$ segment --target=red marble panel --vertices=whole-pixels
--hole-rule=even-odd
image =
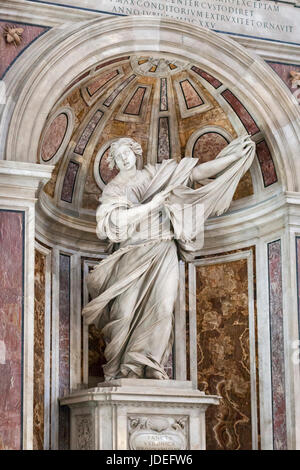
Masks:
[[[84,155],[83,154],[91,136],[102,117],[103,116],[103,112],[99,110],[97,110],[92,117],[80,137],[76,146],[74,150],[74,152],[80,155]]]
[[[299,334],[299,340],[300,338],[300,238],[298,235],[296,238],[296,255],[297,275],[297,290],[298,310],[298,316]]]
[[[15,211],[0,210],[0,336],[0,450],[18,450],[22,448],[22,424],[23,402],[22,392],[23,370],[22,362],[23,358],[23,274],[24,252],[24,213]]]
[[[70,359],[70,350],[69,352],[70,344],[70,256],[62,254],[60,255],[59,294],[59,395],[63,396],[66,391],[68,394],[70,383],[69,367]]]
[[[185,101],[187,109],[191,109],[201,105],[203,104],[203,101],[193,86],[189,81],[190,80],[184,80],[180,82],[181,89],[184,96]]]
[[[35,293],[34,316],[34,394],[33,417],[33,450],[44,450],[44,374],[45,346],[44,342],[45,328],[45,264],[46,260],[45,255],[36,250],[35,255]]]
[[[233,93],[228,89],[221,93],[223,97],[230,105],[237,115],[243,124],[249,134],[254,135],[260,131],[256,123],[248,111],[245,107]]]
[[[169,122],[168,117],[160,117],[159,120],[158,141],[158,152],[157,161],[160,163],[163,159],[167,159],[171,158],[170,143],[169,126]]]
[[[166,78],[162,78],[160,82],[160,111],[167,111],[168,109],[168,103],[167,84],[167,80]]]
[[[68,118],[66,114],[62,113],[57,116],[52,122],[45,134],[41,151],[41,155],[42,159],[46,162],[52,159],[59,149],[63,141],[68,125]]]
[[[275,167],[270,150],[265,140],[264,140],[256,145],[256,151],[260,166],[262,173],[265,188],[278,181]]]
[[[199,137],[196,141],[193,148],[192,155],[194,158],[198,158],[200,163],[203,163],[214,159],[221,151],[224,148],[228,145],[228,141],[220,134],[216,132],[207,132]]]
[[[7,21],[0,21],[0,77],[1,79],[12,64],[23,51],[34,41],[40,36],[49,30],[49,28],[40,26],[13,22]],[[21,36],[21,44],[7,43],[4,34],[6,26],[10,28],[14,28],[14,27],[23,29]]]
[[[63,183],[63,186],[61,196],[61,200],[65,201],[66,202],[71,203],[73,198],[73,193],[77,175],[79,168],[79,164],[75,162],[71,161],[70,161],[67,169]]]
[[[245,450],[252,449],[251,397],[249,338],[248,285],[247,260],[243,259],[221,264],[196,267],[197,348],[198,366],[198,388],[210,394],[216,394],[222,397],[219,407],[212,406],[207,409],[206,418],[207,450]]]
[[[143,101],[144,96],[146,91],[146,87],[138,87],[125,109],[123,114],[126,114],[138,116],[140,113]]]
[[[130,76],[119,85],[110,95],[104,102],[103,104],[107,107],[110,107],[111,105],[124,88],[128,86],[136,76],[136,75],[133,74]]]
[[[71,287],[70,274],[71,276],[70,256],[62,254],[60,254],[59,259],[59,398],[69,393],[70,389],[70,291]],[[59,413],[59,449],[69,449],[69,413],[67,407],[61,407]]]
[[[99,173],[102,180],[105,184],[106,184],[112,180],[119,172],[119,170],[115,167],[111,170],[109,167],[109,163],[107,159],[109,154],[110,146],[104,153],[100,160],[99,167]]]
[[[270,327],[271,351],[272,398],[273,418],[273,442],[275,450],[287,450],[287,431],[286,414],[285,391],[285,371],[283,317],[282,290],[282,272],[281,249],[281,241],[277,240],[268,244],[269,289],[269,305]]]
[[[102,75],[94,81],[88,85],[87,90],[90,96],[93,96],[97,91],[103,87],[119,74],[118,70],[113,70]]]
[[[281,63],[277,63],[269,61],[268,60],[268,64],[277,74],[284,82],[288,87],[292,93],[294,93],[296,89],[292,87],[292,82],[290,73],[294,71],[300,73],[300,66],[298,65],[294,65]]]
[[[207,81],[215,88],[219,88],[222,84],[220,81],[208,73],[199,68],[195,66],[192,66],[191,69],[192,70]]]

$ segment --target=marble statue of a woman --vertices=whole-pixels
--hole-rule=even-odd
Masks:
[[[138,170],[136,163],[142,156],[141,146],[131,138],[120,138],[111,145],[109,157],[111,167],[116,165],[120,171],[104,189],[97,212],[97,234],[99,238],[106,238],[114,244],[115,251],[104,260],[89,274],[88,287],[93,300],[82,310],[86,324],[95,323],[102,330],[106,344],[104,373],[106,381],[126,377],[137,378],[168,379],[163,367],[169,356],[173,340],[173,314],[178,288],[178,255],[186,260],[191,259],[194,250],[201,248],[197,243],[197,232],[204,227],[194,218],[184,227],[179,226],[179,214],[186,207],[201,206],[204,221],[211,215],[219,215],[228,209],[238,183],[252,163],[255,153],[255,145],[249,136],[243,136],[233,141],[212,161],[197,165],[199,159],[183,157],[178,164],[174,159],[166,160],[159,164],[147,164],[142,170]],[[194,181],[201,185],[199,189],[190,188]]]

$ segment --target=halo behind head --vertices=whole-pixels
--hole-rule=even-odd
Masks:
[[[142,154],[142,148],[140,144],[133,139],[128,137],[123,137],[125,138],[120,138],[111,144],[109,154],[107,159],[108,161],[109,168],[112,170],[115,166],[115,156],[118,149],[121,145],[126,145],[132,150],[136,157],[138,162],[140,158],[141,160]]]

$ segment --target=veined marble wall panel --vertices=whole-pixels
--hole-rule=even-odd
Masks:
[[[291,72],[296,72],[300,74],[300,65],[297,65],[277,62],[267,61],[269,65],[285,83],[292,93],[298,96],[299,92],[297,94],[297,90],[299,90],[299,84],[298,87],[295,84],[293,87]],[[299,102],[300,104],[300,99]]]
[[[254,135],[258,133],[259,129],[255,121],[246,108],[239,100],[230,90],[226,89],[225,91],[221,93],[224,99],[227,101],[238,116],[247,131],[250,135]]]
[[[190,109],[199,106],[203,104],[203,101],[193,86],[188,79],[187,79],[180,81],[180,85],[182,92],[184,96],[187,109]]]
[[[139,87],[135,92],[130,101],[126,107],[124,111],[124,114],[133,115],[139,116],[141,108],[146,89],[145,87]]]
[[[77,162],[70,161],[68,165],[63,184],[61,196],[61,200],[65,201],[66,202],[71,203],[73,198],[75,183],[76,185],[76,180],[77,176],[80,166]]]
[[[45,315],[46,269],[46,256],[42,253],[36,250],[35,255],[35,301],[34,324],[34,401],[33,418],[34,422],[33,437],[33,448],[36,450],[44,450],[44,403],[45,381]]]
[[[0,210],[0,337],[0,449],[17,450],[22,449],[23,401],[22,391],[23,387],[23,326],[24,266],[24,212]]]
[[[205,392],[220,395],[222,399],[220,405],[215,409],[209,407],[206,414],[207,426],[207,449],[216,450],[243,450],[257,448],[257,422],[256,377],[255,326],[254,311],[249,312],[249,306],[255,299],[249,299],[249,277],[248,260],[241,255],[241,259],[232,259],[228,256],[226,262],[218,255],[213,262],[206,263],[204,258],[199,266],[195,261],[195,282],[196,296],[194,301],[190,296],[190,302],[195,302],[197,331],[196,335],[198,387]],[[190,286],[193,281],[189,279]],[[191,349],[191,337],[189,341]]]
[[[171,158],[170,134],[170,132],[169,117],[161,117],[159,118],[158,127],[158,144],[157,159],[158,163],[162,163],[163,160]]]
[[[59,398],[69,393],[70,389],[70,310],[71,306],[70,302],[71,290],[71,272],[70,255],[60,254],[59,259]],[[59,416],[59,449],[69,449],[69,411],[67,407],[60,407]]]
[[[268,243],[268,258],[269,280],[269,305],[270,327],[271,351],[271,366],[272,388],[273,433],[273,444],[275,450],[287,450],[287,434],[286,411],[285,380],[285,354],[284,347],[283,312],[282,272],[281,245],[281,241],[277,240],[272,242]]]
[[[49,28],[37,25],[11,22],[11,21],[0,20],[0,28],[1,32],[0,37],[0,80],[4,76],[6,72],[22,52],[34,41],[43,34],[49,30]],[[7,37],[6,32],[10,32],[10,36],[9,41],[11,40],[12,42],[7,42]]]
[[[278,181],[276,171],[270,150],[268,145],[266,141],[262,140],[261,142],[257,143],[256,147],[256,151],[259,162],[261,169],[264,183],[265,187],[267,187]]]
[[[198,67],[194,66],[192,66],[191,69],[196,73],[203,78],[215,88],[218,88],[223,85],[222,84],[218,79],[214,77],[210,74],[204,71]]]
[[[193,148],[193,152],[192,154],[193,158],[198,158],[200,163],[203,163],[211,160],[215,158],[221,150],[227,146],[229,142],[222,135],[215,132],[208,132],[203,134],[198,138],[194,144]]]
[[[45,135],[41,154],[43,161],[47,162],[51,160],[56,153],[60,147],[64,138],[67,129],[68,123],[68,117],[65,113],[61,113],[61,114],[57,116],[51,124]]]
[[[300,236],[296,236],[296,240],[295,238],[296,244],[296,265],[297,269],[296,273],[297,279],[297,292],[298,310],[298,327],[299,331],[298,336],[300,341]]]
[[[51,249],[36,242],[35,247],[35,273],[34,290],[35,288],[34,305],[34,390],[33,413],[33,449],[38,450],[48,450],[51,446],[50,436],[51,418],[51,360],[52,352],[51,348],[52,344],[52,313],[51,309],[52,299],[52,282]]]
[[[105,74],[88,85],[87,90],[90,96],[93,96],[98,90],[102,88],[114,78],[119,74],[118,70],[115,70],[108,72]]]
[[[107,150],[105,150],[100,159],[99,168],[98,170],[100,177],[104,184],[106,184],[118,174],[119,172],[118,168],[116,166],[112,169],[109,168],[109,163],[108,158],[110,147],[110,145]],[[97,206],[98,204],[98,198],[97,200]]]

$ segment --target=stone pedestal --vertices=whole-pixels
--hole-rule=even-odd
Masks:
[[[217,405],[219,401],[219,396],[209,396],[193,388],[192,382],[171,380],[165,381],[141,379],[121,379],[106,383],[101,383],[95,388],[77,391],[60,400],[61,405],[68,405],[71,410],[71,449],[76,450],[199,450],[205,449],[205,412],[208,405]]]

